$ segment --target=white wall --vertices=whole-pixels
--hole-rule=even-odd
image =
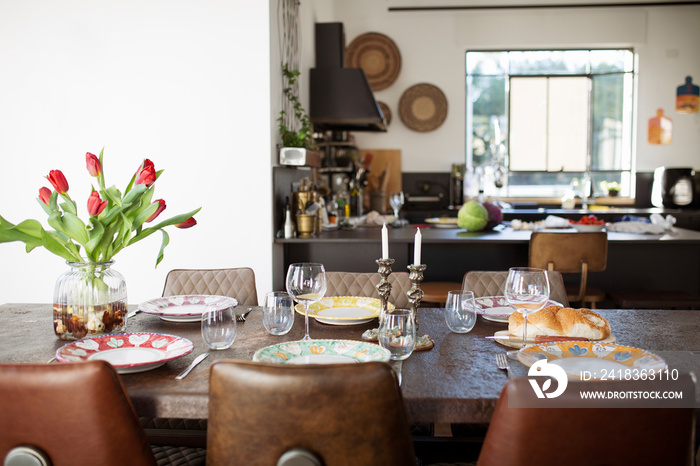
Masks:
[[[700,6],[672,6],[641,8],[611,8],[466,11],[452,10],[424,12],[389,12],[388,8],[394,6],[427,6],[432,2],[416,0],[355,0],[351,1],[333,0],[334,9],[328,7],[329,0],[312,0],[318,21],[339,21],[344,23],[347,44],[362,33],[377,32],[390,36],[402,54],[402,68],[397,80],[388,88],[375,92],[375,97],[389,105],[395,117],[387,133],[355,133],[358,145],[365,149],[397,148],[402,150],[402,169],[407,172],[447,172],[452,164],[465,160],[465,53],[467,49],[614,47],[633,47],[638,55],[639,98],[636,142],[638,171],[650,171],[659,166],[690,166],[700,170],[700,114],[682,115],[675,112],[675,88],[684,83],[686,75],[692,75],[696,84],[700,83]],[[414,132],[403,125],[398,116],[398,104],[403,91],[420,81],[434,84],[446,94],[449,106],[447,120],[437,130],[426,133]],[[648,119],[655,116],[661,106],[674,122],[673,143],[667,146],[650,146],[646,141]],[[314,67],[313,48],[304,59],[309,68]],[[469,0],[445,1],[439,5],[469,4]]]
[[[179,2],[164,0],[74,0],[57,2],[49,0],[5,0],[0,3],[0,215],[15,223],[31,217],[45,222],[45,215],[35,199],[41,186],[49,186],[44,177],[51,169],[62,169],[70,182],[70,192],[85,219],[85,206],[91,181],[85,169],[85,153],[105,149],[105,170],[108,183],[123,188],[144,157],[165,171],[156,185],[156,198],[164,198],[169,206],[162,215],[182,213],[200,206],[196,227],[186,230],[169,229],[171,240],[160,266],[153,268],[160,243],[159,233],[119,253],[115,266],[127,279],[130,303],[160,296],[167,271],[174,268],[254,267],[260,294],[271,288],[272,240],[271,193],[270,4],[243,0],[206,0]],[[56,277],[66,269],[63,259],[38,249],[27,255],[21,243],[0,244],[0,302],[51,302]]]

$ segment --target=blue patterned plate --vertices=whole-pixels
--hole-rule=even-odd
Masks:
[[[645,350],[610,343],[594,342],[568,341],[570,342],[556,342],[532,346],[521,349],[518,353],[518,358],[524,365],[529,366],[542,359],[546,359],[548,363],[560,365],[571,379],[599,379],[618,380],[623,379],[649,377],[667,368],[665,361],[658,356]]]

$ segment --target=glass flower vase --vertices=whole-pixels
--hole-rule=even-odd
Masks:
[[[57,279],[54,294],[53,308],[54,322],[54,331],[59,338],[65,340],[75,340],[98,335],[124,332],[126,328],[127,300],[127,290],[125,281],[122,275],[111,267],[114,261],[104,262],[66,262],[71,268]]]

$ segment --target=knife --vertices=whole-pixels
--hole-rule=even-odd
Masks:
[[[582,337],[555,336],[554,336],[538,335],[533,339],[535,343],[557,342],[560,341],[590,341],[590,339]],[[522,341],[522,337],[507,335],[500,336],[496,335],[491,336],[487,336],[484,338],[491,339],[504,339],[506,340],[511,339],[518,340]],[[526,341],[532,341],[530,338]]]
[[[194,360],[185,370],[178,375],[177,374],[176,379],[180,380],[184,378],[202,361],[210,354],[208,353],[209,352],[198,355]]]

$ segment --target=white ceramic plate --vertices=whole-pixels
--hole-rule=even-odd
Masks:
[[[502,330],[494,333],[494,341],[508,347],[518,348],[518,349],[522,348],[522,336],[514,336],[509,334],[508,330]],[[594,341],[596,343],[616,343],[616,337],[611,334],[608,338],[601,340]],[[531,345],[535,343],[534,339],[527,338],[526,344]]]
[[[572,222],[571,226],[580,232],[593,232],[602,231],[605,227],[605,225],[601,225],[581,224],[573,224]]]
[[[378,317],[381,306],[381,301],[377,298],[345,296],[336,296],[323,298],[319,302],[312,304],[309,308],[309,317],[313,317],[319,322],[334,325],[355,325],[369,322]],[[294,307],[299,314],[304,315],[304,309],[303,305],[299,304]],[[388,302],[388,308],[393,309],[394,305]]]
[[[539,360],[544,359],[563,368],[570,379],[580,379],[584,373],[592,379],[617,379],[624,378],[626,373],[630,377],[636,377],[648,376],[666,369],[667,365],[663,359],[656,355],[645,350],[599,341],[601,342],[555,342],[527,347],[518,351],[518,358],[525,366],[530,366]]]
[[[123,374],[142,372],[162,366],[166,362],[183,356],[193,351],[193,343],[187,339],[172,335],[148,333],[130,333],[126,334],[113,334],[83,339],[64,345],[56,351],[56,359],[61,362],[83,361],[100,359],[105,360],[114,366],[118,373]]]
[[[492,296],[488,297],[480,297],[475,299],[477,306],[481,309],[480,313],[484,319],[495,322],[507,324],[509,317],[514,310],[508,303],[505,297],[501,296]],[[551,300],[547,302],[547,306],[555,305],[562,306],[559,302]]]
[[[235,307],[238,303],[236,299],[229,297],[217,295],[178,295],[153,299],[140,304],[139,309],[146,313],[157,315],[163,320],[174,322],[199,322],[206,306],[213,305],[222,308]]]
[[[435,218],[429,218],[425,219],[425,222],[436,228],[459,228],[457,224],[458,219],[453,217],[437,217]]]
[[[319,364],[352,363],[374,361],[380,361],[385,362],[389,361],[390,355],[389,351],[376,344],[349,340],[330,340],[293,341],[265,347],[255,352],[252,361],[282,364]]]

